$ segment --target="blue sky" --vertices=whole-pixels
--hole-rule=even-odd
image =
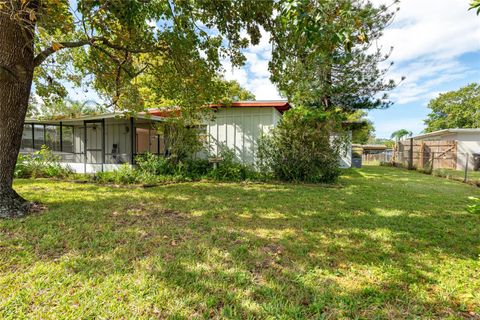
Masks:
[[[369,117],[375,124],[377,137],[389,137],[393,131],[404,128],[419,134],[424,128],[423,121],[429,112],[428,101],[442,92],[457,89],[472,82],[480,82],[480,17],[475,15],[473,11],[468,11],[469,0],[402,0],[399,5],[400,9],[393,24],[385,32],[384,36],[378,44],[384,48],[395,47],[390,59],[395,63],[388,77],[398,80],[403,76],[407,78],[390,95],[394,105],[386,110],[377,110],[369,112]],[[246,50],[247,64],[241,69],[232,69],[228,62],[224,63],[227,78],[237,80],[245,87],[253,92],[259,100],[280,98],[275,86],[269,81],[268,64],[271,46],[268,42],[268,34],[264,33],[264,37],[259,45]],[[393,1],[381,0],[374,0],[375,3],[390,3]]]
[[[410,130],[415,134],[420,133],[424,128],[423,121],[429,112],[427,105],[430,100],[443,92],[454,90],[473,82],[480,82],[480,16],[476,16],[474,12],[468,10],[470,0],[401,0],[395,22],[385,31],[384,35],[377,45],[387,49],[394,47],[391,59],[395,64],[387,77],[398,80],[403,76],[407,77],[390,95],[394,105],[386,110],[369,111],[369,118],[374,122],[377,137],[388,138],[393,131],[404,128]],[[245,67],[233,69],[228,61],[223,62],[226,78],[236,80],[244,87],[253,92],[258,100],[280,99],[279,93],[269,79],[268,62],[271,56],[271,46],[268,33],[264,32],[259,45],[244,50],[247,60]],[[78,89],[69,88],[70,97],[81,100],[98,98],[92,91],[86,93]],[[371,0],[377,4],[391,4],[394,0]]]

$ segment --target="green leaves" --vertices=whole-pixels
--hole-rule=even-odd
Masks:
[[[452,91],[441,94],[436,98],[431,100],[429,104],[431,112],[425,122],[427,126],[426,131],[429,132],[451,128],[480,128],[480,84],[473,83],[456,91]]]
[[[258,1],[248,0],[236,2],[207,0],[195,2],[187,1],[140,0],[108,1],[79,0],[73,3],[66,0],[44,0],[41,7],[34,13],[38,26],[35,33],[36,53],[42,58],[35,74],[35,92],[47,100],[57,101],[66,97],[65,85],[94,90],[112,106],[119,109],[142,111],[146,105],[153,107],[168,101],[193,112],[201,106],[223,96],[224,84],[217,80],[221,70],[221,61],[228,59],[236,66],[244,64],[245,60],[242,50],[250,44],[257,44],[261,37],[260,26],[267,24],[273,13],[273,1]]]
[[[470,5],[469,11],[470,10],[476,10],[477,15],[480,15],[480,0],[471,0]]]
[[[380,69],[379,64],[389,58],[378,49],[370,48],[381,35],[383,29],[392,21],[393,15],[385,6],[373,6],[369,1],[351,0],[323,0],[319,1],[297,0],[290,0],[279,3],[279,14],[276,18],[274,25],[269,28],[275,45],[270,66],[273,80],[279,88],[292,102],[302,105],[330,109],[338,107],[349,112],[358,109],[384,108],[391,104],[387,96],[379,97],[379,93],[390,90],[396,86],[396,82],[392,80],[388,81],[384,79],[387,69]]]

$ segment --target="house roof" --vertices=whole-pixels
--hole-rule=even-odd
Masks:
[[[253,101],[235,101],[228,105],[221,105],[223,104],[216,105],[214,104],[209,106],[214,108],[223,107],[241,108],[258,107],[273,107],[282,113],[290,109],[291,105],[285,100],[257,100]]]
[[[26,119],[24,123],[33,124],[59,124],[60,122],[65,123],[83,123],[83,121],[92,121],[99,120],[116,118],[121,119],[126,119],[131,118],[129,114],[122,112],[118,113],[110,113],[95,115],[89,115],[73,118],[61,118],[46,120],[30,119]],[[135,118],[139,120],[145,120],[157,122],[160,121],[164,121],[164,118],[155,115],[145,114],[137,114]]]
[[[480,135],[480,128],[477,129],[473,128],[455,128],[451,129],[445,129],[418,135],[411,138],[416,139],[421,139],[425,138],[441,136],[456,133],[475,133]]]
[[[285,100],[257,100],[253,101],[238,101],[232,102],[228,104],[211,104],[207,106],[214,109],[223,108],[250,108],[255,107],[259,108],[268,107],[272,107],[276,109],[282,113],[290,109],[291,105]],[[165,117],[178,116],[180,113],[180,109],[177,107],[167,107],[159,109],[151,109],[147,111],[149,114],[157,116]]]

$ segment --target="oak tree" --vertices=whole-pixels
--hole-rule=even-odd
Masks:
[[[48,101],[56,101],[66,98],[65,82],[69,82],[78,87],[91,88],[117,109],[142,110],[144,103],[138,84],[140,76],[149,75],[149,83],[162,93],[162,98],[174,100],[186,108],[195,108],[211,100],[222,59],[229,58],[233,65],[240,65],[245,61],[240,49],[259,42],[260,34],[259,24],[269,19],[273,11],[273,1],[220,1],[124,0],[120,1],[106,0],[7,0],[0,3],[0,217],[22,216],[29,210],[29,203],[16,193],[12,187],[14,169],[20,146],[25,116],[34,81],[36,94]]]

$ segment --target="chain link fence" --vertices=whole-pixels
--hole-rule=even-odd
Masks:
[[[454,150],[450,151],[432,152],[408,152],[396,152],[390,162],[394,166],[417,170],[426,173],[441,177],[460,181],[480,186],[480,153],[465,153]]]

